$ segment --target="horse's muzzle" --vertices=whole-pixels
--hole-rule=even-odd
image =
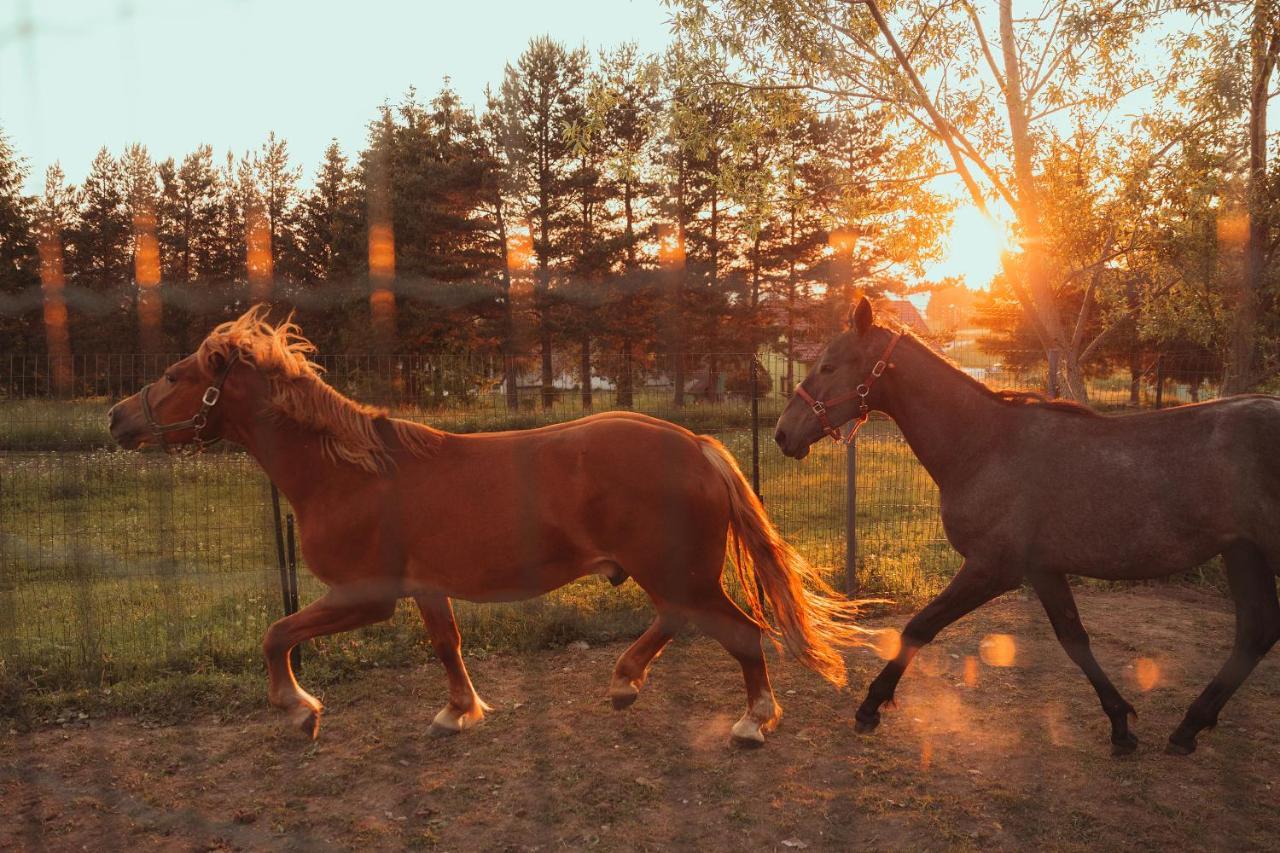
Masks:
[[[796,446],[797,443],[782,429],[780,428],[775,431],[774,439],[784,455],[798,460],[803,459],[809,454],[811,444],[806,443]]]
[[[135,450],[142,446],[148,434],[141,421],[140,413],[136,404],[130,408],[128,404],[135,398],[131,397],[116,404],[107,413],[109,431],[116,444],[126,450]]]

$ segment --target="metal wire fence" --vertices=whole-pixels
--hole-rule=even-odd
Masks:
[[[161,374],[177,355],[121,356],[79,356],[63,365],[28,356],[0,357],[0,652],[5,673],[34,688],[97,685],[173,672],[260,667],[259,638],[283,608],[269,481],[247,455],[228,448],[197,457],[113,451],[104,416],[110,405]],[[715,436],[729,447],[758,488],[772,517],[786,537],[837,586],[844,585],[848,570],[848,460],[843,449],[823,441],[802,465],[783,457],[771,440],[774,423],[805,366],[771,354],[702,354],[677,365],[657,357],[626,360],[593,359],[589,398],[583,393],[575,358],[556,359],[550,388],[543,388],[537,358],[508,360],[470,355],[320,356],[329,382],[352,397],[389,406],[396,414],[457,432],[535,427],[617,407],[645,412]],[[854,572],[860,589],[911,601],[937,592],[958,565],[938,522],[936,489],[891,422],[877,418],[861,432],[855,446]],[[642,593],[631,584],[616,590],[589,578],[536,601],[513,605],[459,606],[459,620],[470,647],[528,647],[629,636],[644,626],[650,612]],[[421,642],[415,614],[400,612],[390,625],[320,642],[321,653],[360,663],[394,660]],[[1135,379],[1121,369],[1091,378],[1091,395],[1104,409],[1132,405],[1155,405],[1158,367],[1150,364]],[[1044,371],[1008,370],[987,356],[984,366],[964,365],[978,356],[961,352],[958,362],[994,386],[1042,391]],[[1163,404],[1191,398],[1190,382],[1161,381]],[[303,605],[321,592],[320,585],[302,571],[299,593]],[[1214,386],[1201,380],[1194,391],[1211,397]]]

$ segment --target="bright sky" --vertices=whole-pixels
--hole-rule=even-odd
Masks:
[[[31,167],[27,191],[40,192],[46,167],[58,160],[72,182],[79,183],[102,144],[118,154],[130,142],[143,142],[155,158],[181,157],[203,143],[212,144],[218,157],[258,147],[272,129],[288,141],[294,161],[303,165],[308,179],[328,141],[335,136],[350,156],[363,145],[367,123],[384,100],[397,101],[411,84],[428,100],[447,76],[466,103],[481,104],[485,86],[500,84],[504,65],[517,57],[533,36],[546,33],[572,46],[585,43],[594,50],[633,40],[647,51],[660,52],[669,41],[668,11],[659,0],[487,0],[422,2],[306,0],[12,0],[0,4],[0,123]],[[998,265],[999,237],[966,203],[959,208],[944,260],[928,268],[930,279],[961,274],[971,287],[985,287]]]
[[[129,142],[143,142],[155,158],[180,157],[206,142],[219,154],[258,147],[272,129],[288,141],[294,160],[312,169],[330,138],[336,137],[350,155],[363,146],[366,125],[384,99],[396,102],[411,84],[428,100],[447,75],[465,102],[482,104],[485,85],[499,85],[506,62],[515,60],[533,36],[547,34],[574,47],[585,43],[594,50],[631,40],[656,53],[669,41],[668,12],[658,0],[467,0],[404,2],[375,0],[8,0],[0,3],[0,123],[32,167],[28,191],[40,191],[46,167],[57,159],[73,182],[79,182],[102,144],[117,153]]]

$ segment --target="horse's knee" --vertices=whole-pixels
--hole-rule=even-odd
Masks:
[[[288,638],[286,630],[278,622],[269,626],[264,636],[262,645],[264,656],[270,659],[287,654],[292,646]]]

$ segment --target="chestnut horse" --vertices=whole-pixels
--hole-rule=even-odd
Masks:
[[[910,335],[875,325],[870,304],[862,298],[851,313],[849,330],[831,340],[780,417],[774,437],[785,454],[802,459],[825,431],[877,409],[891,416],[939,489],[944,531],[965,562],[946,589],[905,625],[899,655],[874,679],[855,717],[860,731],[873,730],[914,655],[947,625],[1026,580],[1036,592],[1064,649],[1091,682],[1110,721],[1113,753],[1122,755],[1137,748],[1127,720],[1135,712],[1098,665],[1075,606],[1067,574],[1106,579],[1152,579],[1193,568],[1221,553],[1236,611],[1235,644],[1229,658],[1169,738],[1168,752],[1186,755],[1195,749],[1197,733],[1215,724],[1224,705],[1280,635],[1276,577],[1280,567],[1280,398],[1255,394],[1122,417],[1104,417],[1076,404],[987,388]]]
[[[431,734],[452,734],[480,721],[488,708],[476,694],[462,660],[451,597],[486,603],[531,598],[593,573],[622,584],[629,576],[649,595],[658,613],[653,624],[617,661],[608,693],[617,709],[634,702],[652,661],[689,620],[720,642],[743,668],[748,711],[732,728],[733,743],[758,746],[780,718],[762,654],[762,631],[780,639],[801,662],[838,686],[844,682],[844,664],[837,647],[857,643],[864,634],[852,621],[856,605],[838,598],[777,534],[730,454],[719,442],[660,420],[632,413],[607,413],[530,431],[469,435],[448,434],[352,401],[325,383],[308,356],[314,350],[291,321],[271,326],[261,305],[214,330],[192,355],[170,366],[160,380],[111,408],[110,432],[121,446],[203,444],[221,437],[244,446],[287,497],[298,520],[302,550],[310,571],[330,588],[319,600],[270,626],[264,641],[271,703],[314,738],[322,705],[298,686],[289,664],[289,650],[310,638],[349,630],[390,618],[398,598],[413,597],[448,677],[449,701],[431,723]],[[721,580],[729,540],[749,616],[726,595]],[[774,615],[768,622],[756,583]]]

